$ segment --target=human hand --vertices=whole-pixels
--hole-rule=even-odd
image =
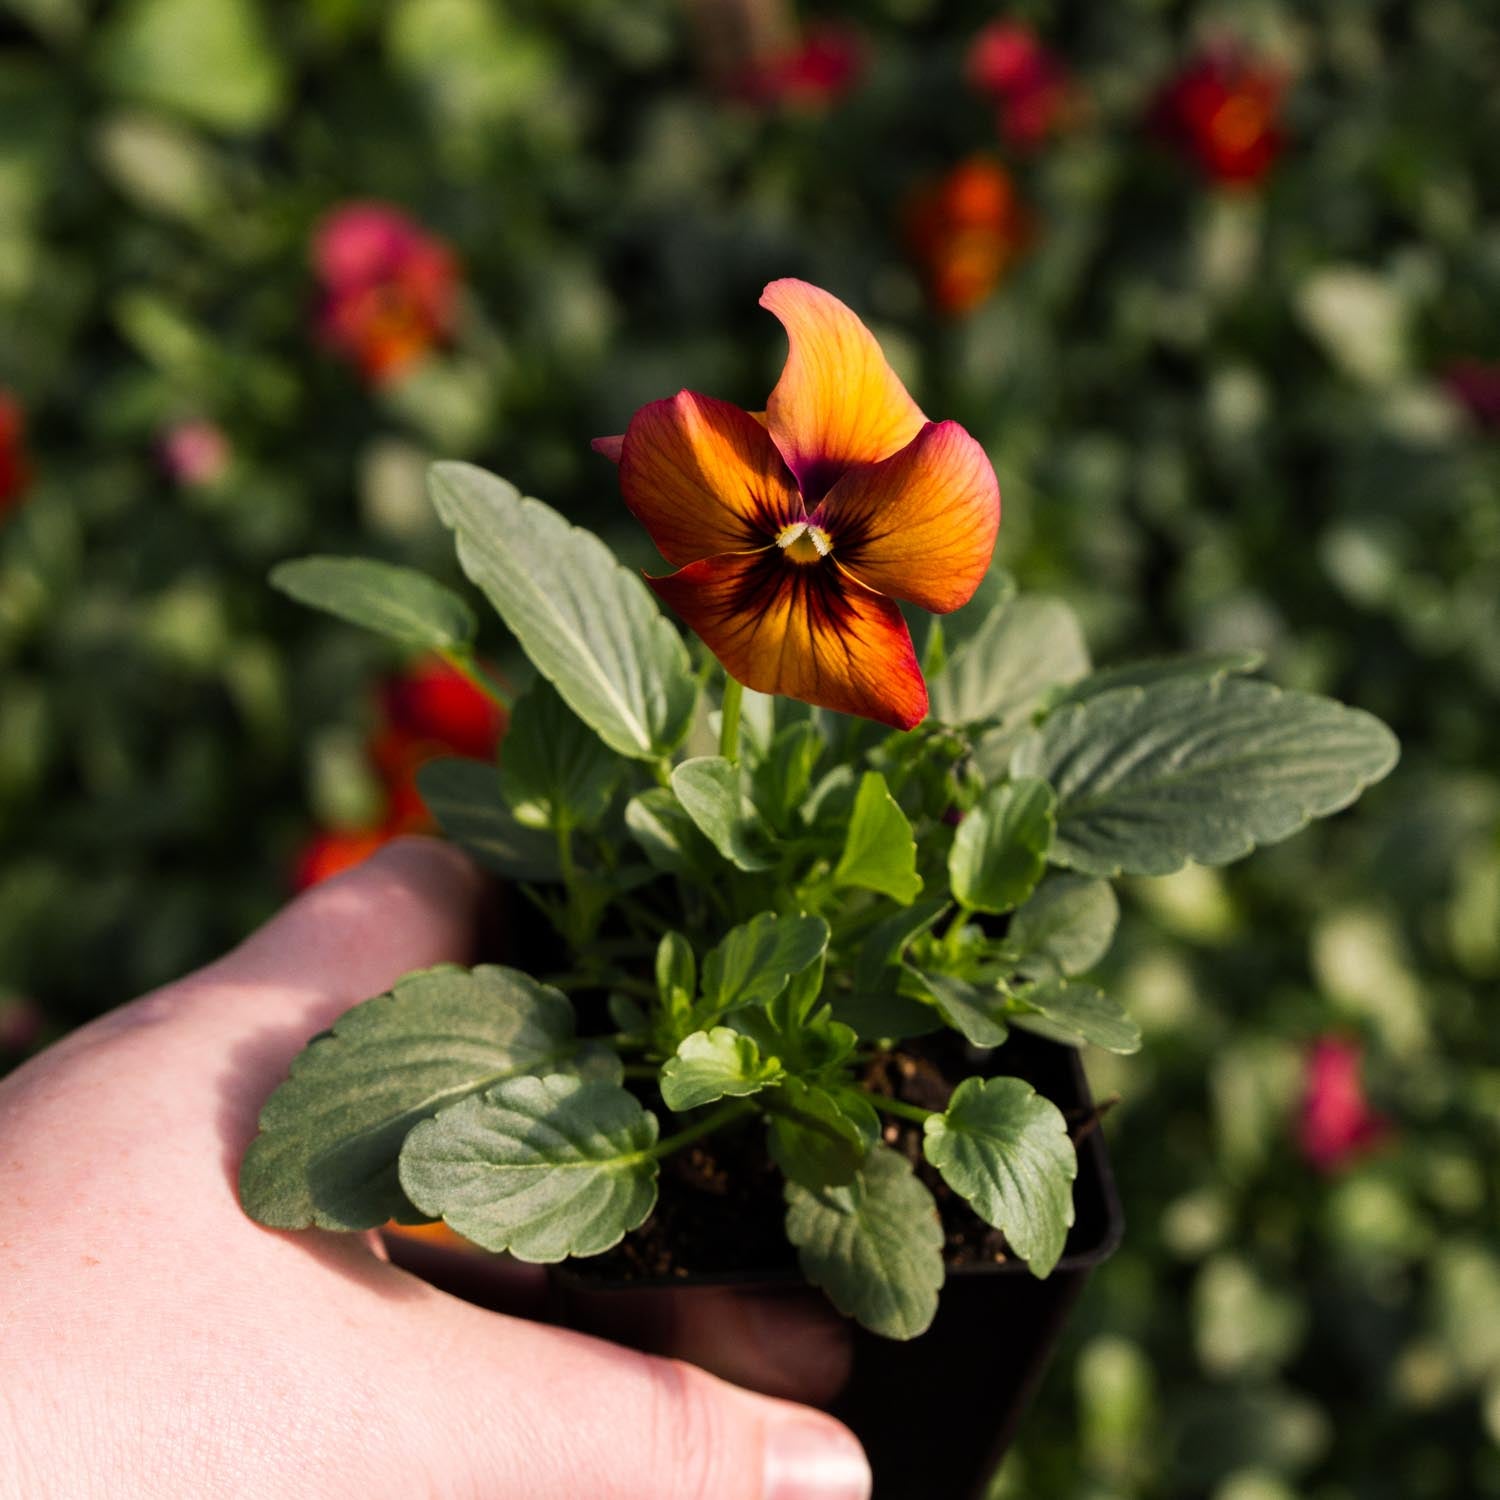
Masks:
[[[414,968],[468,957],[480,881],[460,854],[429,840],[400,840],[354,871],[305,894],[223,960],[83,1028],[0,1083],[0,1497],[4,1500],[344,1496],[493,1500],[864,1500],[869,1470],[853,1436],[822,1412],[736,1387],[696,1367],[463,1302],[387,1263],[377,1236],[268,1232],[239,1210],[234,1181],[261,1104],[307,1039],[349,1007]],[[680,1301],[670,1327],[632,1336],[764,1388],[809,1399],[832,1394],[848,1365],[842,1329],[783,1301],[762,1303],[715,1293]]]

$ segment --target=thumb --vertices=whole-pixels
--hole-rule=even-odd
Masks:
[[[536,1500],[775,1500],[870,1500],[872,1475],[858,1440],[841,1423],[813,1408],[750,1393],[681,1361],[651,1356],[574,1332],[512,1319],[449,1302],[444,1313],[455,1325],[449,1338],[434,1337],[431,1306],[405,1347],[442,1350],[442,1366],[421,1384],[433,1406],[428,1420],[449,1436],[448,1451],[461,1457],[460,1489],[480,1494],[510,1495]]]

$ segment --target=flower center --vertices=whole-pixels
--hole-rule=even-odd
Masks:
[[[787,525],[777,535],[776,542],[790,561],[800,564],[813,564],[830,554],[833,547],[832,539],[823,529],[807,521],[799,521]]]

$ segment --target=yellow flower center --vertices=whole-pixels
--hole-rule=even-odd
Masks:
[[[797,521],[786,526],[777,535],[776,542],[790,561],[800,564],[813,564],[830,554],[833,547],[832,540],[825,530],[806,521]]]

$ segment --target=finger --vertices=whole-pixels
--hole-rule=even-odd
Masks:
[[[840,1422],[809,1407],[750,1393],[682,1361],[658,1358],[569,1331],[542,1327],[446,1302],[422,1314],[420,1347],[431,1352],[430,1378],[406,1383],[427,1402],[426,1421],[435,1425],[465,1468],[453,1478],[467,1493],[525,1496],[529,1500],[779,1500],[869,1500],[870,1470],[857,1440]]]
[[[821,1296],[802,1289],[752,1293],[721,1287],[676,1288],[648,1291],[594,1291],[565,1283],[564,1321],[573,1326],[644,1351],[685,1360],[734,1383],[762,1393],[820,1405],[833,1401],[848,1380],[852,1361],[852,1343],[848,1325]]]

